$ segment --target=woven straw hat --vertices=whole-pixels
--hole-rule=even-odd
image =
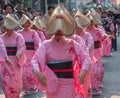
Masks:
[[[114,6],[110,7],[107,11],[109,12],[109,11],[114,13],[118,13],[117,12]]]
[[[43,21],[42,21],[40,17],[35,17],[34,21],[33,19],[33,24],[36,28],[40,30],[46,28],[46,26]]]
[[[74,18],[73,17],[64,5],[61,6],[62,9],[69,18],[70,18],[71,22],[73,22],[75,29],[76,27],[76,23]]]
[[[9,14],[5,17],[3,24],[4,27],[9,30],[13,30],[17,28],[20,24]]]
[[[92,16],[93,14],[96,18],[101,19],[101,17],[99,13],[94,10],[96,9],[92,8],[90,9]]]
[[[89,11],[87,15],[86,15],[91,22],[91,20],[97,25],[101,24],[101,23],[100,19],[96,17],[96,16],[91,13],[91,11]]]
[[[28,21],[32,24],[32,22],[29,17],[24,14],[23,14],[20,20],[19,21],[20,24],[23,25]]]
[[[81,10],[78,10],[74,17],[75,17],[76,22],[78,27],[84,27],[90,24],[90,20],[83,14],[81,14],[83,13],[79,11]]]
[[[46,33],[49,35],[53,35],[59,30],[66,36],[72,35],[74,30],[74,25],[70,18],[67,16],[60,6],[57,6],[53,13],[49,19],[46,29]]]

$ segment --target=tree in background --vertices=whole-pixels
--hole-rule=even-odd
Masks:
[[[50,5],[54,5],[58,4],[58,0],[48,0],[48,4]],[[65,3],[67,1],[65,0],[60,0],[61,3]]]

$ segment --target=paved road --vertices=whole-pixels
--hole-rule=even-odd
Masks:
[[[107,61],[106,62],[104,65],[105,70],[105,74],[103,82],[104,87],[103,88],[103,92],[101,96],[95,96],[92,98],[120,98],[120,38],[118,38],[118,51],[114,52],[113,51],[113,56],[111,57],[103,58]]]
[[[99,96],[93,96],[93,98],[120,98],[120,38],[118,38],[118,50],[117,52],[113,52],[113,56],[111,57],[103,58],[107,61],[106,62],[104,65],[105,70],[105,74],[103,82],[104,87],[103,88],[103,93]],[[46,98],[44,94],[41,94],[40,92],[36,94],[23,97],[21,98]],[[0,98],[4,98],[4,94],[3,96],[2,91],[0,91]]]

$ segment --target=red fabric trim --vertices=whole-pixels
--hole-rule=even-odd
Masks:
[[[56,69],[51,71],[56,72],[73,72],[75,70],[71,69],[59,70]]]
[[[17,52],[17,50],[7,50],[7,52]]]

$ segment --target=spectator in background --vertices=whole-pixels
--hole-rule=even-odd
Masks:
[[[43,20],[45,23],[46,25],[47,23],[49,18],[53,12],[55,8],[54,6],[48,6],[48,13],[45,14],[43,18]]]
[[[11,14],[11,16],[17,20],[19,20],[18,16],[14,13],[14,7],[10,4],[8,4],[4,6],[5,14],[4,13],[3,18],[5,18],[7,14]]]
[[[22,16],[22,14],[25,14],[25,9],[23,4],[19,4],[17,8],[17,14],[19,18],[19,20]]]
[[[28,13],[27,11],[27,15],[32,21],[33,19],[33,13],[32,15],[33,11],[31,7],[30,7],[28,8],[27,9]]]
[[[35,16],[33,17],[40,17],[41,15],[40,11],[39,10],[35,10],[33,15]]]
[[[114,11],[109,11],[108,16],[112,21],[114,25],[114,31],[115,39],[112,39],[112,50],[113,48],[116,52],[117,50],[117,39],[116,34],[117,30],[116,26],[117,22],[116,24],[116,19],[118,19],[118,14],[117,16],[116,10]]]

